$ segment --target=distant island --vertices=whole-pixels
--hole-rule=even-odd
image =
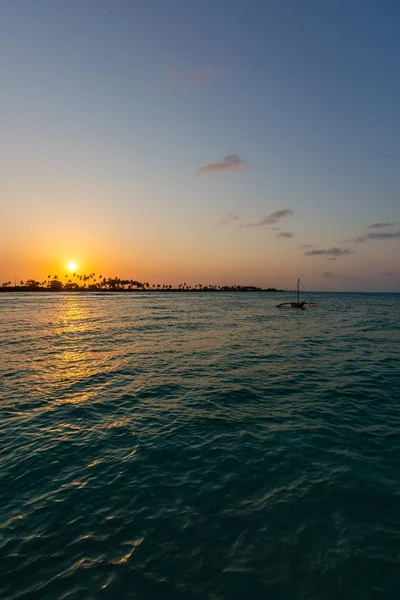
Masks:
[[[128,279],[122,279],[118,277],[104,277],[101,275],[97,276],[93,273],[89,275],[80,275],[75,273],[72,275],[66,275],[64,283],[57,275],[52,276],[48,275],[47,279],[40,281],[33,279],[22,280],[18,283],[9,281],[0,284],[0,292],[97,292],[191,292],[195,293],[212,292],[279,292],[284,291],[274,288],[268,288],[264,289],[256,286],[246,285],[226,285],[222,286],[197,284],[193,286],[189,285],[185,282],[175,287],[169,284],[151,283]]]

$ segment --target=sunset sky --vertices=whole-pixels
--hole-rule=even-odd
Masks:
[[[80,270],[161,283],[244,284],[293,288],[299,275],[309,290],[400,291],[400,2],[393,0],[2,0],[0,24],[0,107],[1,129],[0,160],[0,281],[64,274],[69,261],[76,262]]]

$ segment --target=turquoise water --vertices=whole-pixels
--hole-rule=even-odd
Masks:
[[[181,599],[209,600],[276,599],[397,599],[400,589],[400,294],[320,294],[320,308],[301,311],[275,309],[285,294],[250,294],[0,295],[0,600]]]

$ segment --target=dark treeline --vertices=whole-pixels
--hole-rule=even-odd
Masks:
[[[169,284],[151,283],[128,279],[122,279],[118,277],[108,277],[98,276],[94,273],[87,275],[72,274],[74,275],[66,275],[64,283],[57,275],[52,276],[48,275],[46,280],[38,281],[34,279],[22,280],[18,283],[9,281],[2,283],[0,287],[0,292],[46,292],[50,291],[57,292],[73,291],[78,292],[153,292],[229,292],[236,291],[240,292],[257,291],[266,291],[270,292],[281,291],[274,288],[263,289],[255,286],[239,285],[222,286],[197,284],[194,286],[189,285],[185,282],[180,284],[176,287]]]

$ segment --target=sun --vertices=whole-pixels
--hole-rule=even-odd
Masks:
[[[67,269],[68,267],[68,270],[72,272],[77,270],[77,264],[74,262],[68,262]]]

